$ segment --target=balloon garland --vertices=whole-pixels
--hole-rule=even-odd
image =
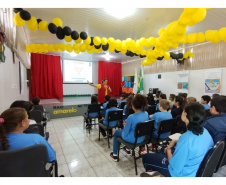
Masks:
[[[67,42],[75,41],[74,45],[61,43],[59,44],[33,44],[27,45],[26,50],[28,52],[32,52],[45,53],[49,51],[65,51],[78,53],[87,51],[90,54],[94,52],[98,53],[102,51],[106,51],[119,53],[120,52],[128,56],[138,56],[141,58],[147,58],[140,63],[143,65],[149,65],[153,63],[157,60],[168,59],[184,60],[185,58],[192,57],[193,53],[187,53],[183,54],[178,57],[167,52],[170,47],[177,48],[181,44],[191,43],[209,41],[216,43],[220,42],[223,39],[226,43],[226,27],[224,27],[219,30],[208,30],[204,33],[201,32],[197,33],[192,33],[185,35],[187,26],[193,26],[199,22],[203,21],[206,15],[206,8],[185,8],[178,20],[171,23],[165,28],[160,28],[158,32],[159,38],[152,37],[148,38],[143,37],[136,41],[129,38],[125,40],[114,39],[113,37],[108,38],[101,38],[97,36],[93,37],[89,36],[86,32],[83,31],[79,33],[67,26],[63,26],[63,21],[59,18],[54,18],[51,23],[31,16],[30,13],[20,8],[17,8],[13,10],[16,13],[14,17],[14,23],[18,26],[23,26],[27,20],[27,27],[31,30],[35,30],[40,29],[41,31],[45,31],[49,30],[49,32],[56,35],[58,39],[63,40],[63,39]],[[148,48],[155,46],[152,48],[147,50],[143,48],[144,46]]]

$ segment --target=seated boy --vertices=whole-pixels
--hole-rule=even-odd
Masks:
[[[214,116],[209,117],[206,119],[204,121],[202,125],[205,129],[206,128],[212,137],[215,145],[218,141],[226,141],[226,96],[218,96],[220,97],[213,98],[211,101],[210,105],[211,105],[210,109],[210,113]]]
[[[110,99],[110,97],[111,96],[107,95],[105,97],[105,103],[103,103],[103,108],[100,112],[101,115],[105,115],[107,108],[108,103]]]
[[[203,95],[201,98],[201,99],[200,103],[204,106],[205,110],[209,110],[210,108],[211,107],[207,104],[210,102],[211,98],[211,97],[207,95]]]
[[[121,103],[124,102],[126,102],[126,95],[125,94],[121,94],[120,97],[120,99],[117,106],[118,108],[123,109],[125,107],[121,107]]]

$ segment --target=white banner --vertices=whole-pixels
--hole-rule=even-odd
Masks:
[[[188,93],[189,81],[189,71],[179,71],[181,72],[177,72],[177,92]]]
[[[213,94],[215,93],[220,94],[221,92],[221,79],[222,69],[214,69],[216,70],[211,70],[205,71],[205,81],[204,94]]]

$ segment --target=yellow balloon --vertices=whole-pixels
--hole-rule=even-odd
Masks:
[[[216,29],[216,31],[214,31],[214,38],[212,42],[214,43],[218,43],[222,40],[221,39],[219,35],[219,33]]]
[[[197,35],[197,42],[201,43],[205,41],[205,34],[203,32],[199,32]]]
[[[54,51],[54,49],[53,44],[49,44],[47,48],[49,52],[50,51]]]
[[[59,49],[62,51],[65,51],[65,44],[64,43],[60,43],[59,45]]]
[[[31,19],[27,21],[27,26],[30,30],[34,31],[38,28],[38,24],[36,18],[32,16],[31,15]]]
[[[158,33],[160,37],[165,31],[165,30],[166,29],[163,28],[159,29]]]
[[[126,41],[124,39],[121,44],[121,49],[123,50],[127,50]]]
[[[93,40],[94,45],[99,46],[101,43],[101,39],[97,36],[95,36]]]
[[[109,37],[111,38],[108,38],[108,43],[111,44],[115,42],[115,39],[113,37]]]
[[[89,35],[86,40],[83,40],[83,42],[84,44],[89,45],[91,43],[91,39]]]
[[[70,36],[65,35],[64,40],[67,42],[71,42],[72,40],[71,36],[69,35]]]
[[[59,18],[55,18],[51,21],[58,27],[62,27],[63,25],[63,23],[61,19]]]
[[[213,41],[214,39],[214,31],[212,30],[207,30],[205,33],[205,37],[207,41]]]
[[[93,48],[93,46],[88,45],[86,46],[87,50],[92,50]]]
[[[197,11],[192,15],[192,19],[194,23],[195,21],[195,24],[199,22],[203,21],[206,16],[206,8],[197,8]]]
[[[184,12],[182,12],[182,14],[180,16],[179,20],[178,20],[180,24],[189,25],[191,21],[190,16],[192,15],[187,14]]]
[[[99,50],[95,48],[94,47],[94,52],[97,53],[99,53]]]
[[[74,50],[78,50],[79,48],[78,44],[73,44],[73,48]]]
[[[93,53],[93,50],[87,50],[88,53],[91,54]]]
[[[39,29],[42,31],[47,31],[48,29],[48,22],[46,21],[40,21],[38,25]]]
[[[74,50],[75,53],[79,54],[81,52],[78,50]]]
[[[15,13],[17,14],[15,15],[13,20],[16,25],[19,26],[23,26],[25,24],[25,20],[23,20],[20,16],[20,12],[17,12],[19,13]]]
[[[40,46],[43,48],[47,48],[48,46],[48,44],[46,43],[44,43]]]
[[[121,47],[121,40],[117,39],[115,42],[115,46],[117,47]]]
[[[131,38],[127,38],[126,41],[126,45],[127,47],[131,45],[132,41],[132,39]]]
[[[54,44],[54,46],[53,46],[55,51],[59,51],[59,45],[58,44]]]
[[[106,45],[108,42],[108,41],[106,37],[102,37],[104,38],[101,38],[101,41],[102,45]]]
[[[148,38],[150,39],[150,45],[155,45],[156,43],[156,38],[152,37]]]
[[[77,44],[81,43],[82,39],[80,37],[76,40],[74,40]]]
[[[219,35],[221,39],[226,39],[226,27],[222,27],[219,31]]]
[[[183,24],[182,24],[177,21],[177,23],[175,25],[174,29],[175,33],[177,33],[179,35],[183,35],[187,32],[186,31],[187,26]]]
[[[197,39],[197,33],[191,33],[187,35],[187,43],[192,44],[190,43],[195,43]]]
[[[73,51],[73,46],[70,44],[66,44],[65,49],[66,47],[66,51],[70,52],[69,53]]]
[[[165,60],[169,60],[170,58],[170,53],[169,52],[165,52],[164,57]]]
[[[121,53],[124,54],[128,51],[126,50],[121,50]]]
[[[86,50],[86,45],[84,44],[80,44],[79,47],[79,49],[81,52],[85,52]]]
[[[29,45],[27,45],[25,50],[30,53],[31,51],[31,49]]]
[[[142,36],[139,40],[139,44],[142,46],[144,46],[145,42],[146,39],[143,37]]]
[[[184,12],[188,14],[191,14],[196,12],[198,8],[184,8]]]

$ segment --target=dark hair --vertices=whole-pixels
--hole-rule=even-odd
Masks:
[[[158,93],[156,93],[156,97],[159,98],[160,94]]]
[[[203,95],[201,98],[205,101],[206,101],[208,105],[209,101],[210,103],[211,97],[207,95]]]
[[[102,83],[107,80],[109,80],[107,78],[103,78],[102,81]]]
[[[163,99],[167,99],[167,98],[166,94],[160,94],[160,98]]]
[[[97,96],[93,96],[95,95],[91,96],[91,104],[98,104]]]
[[[4,111],[0,116],[0,117],[4,119],[4,121],[1,125],[0,123],[0,138],[2,149],[3,150],[7,150],[9,148],[9,144],[7,139],[5,135],[11,132],[15,131],[16,128],[20,122],[26,118],[26,110],[24,108],[14,107],[15,108],[10,108]]]
[[[221,95],[214,93],[216,94],[212,94],[212,98],[215,98],[220,96]]]
[[[110,99],[108,103],[109,107],[117,107],[117,100],[115,98],[111,98],[113,99]]]
[[[105,98],[106,101],[109,101],[110,99],[110,95],[106,95]]]
[[[170,104],[168,100],[164,99],[162,99],[161,101],[160,99],[159,105],[165,110],[169,109]]]
[[[202,134],[204,130],[202,126],[201,125],[205,116],[206,115],[204,106],[198,103],[191,103],[187,105],[184,110],[187,114],[187,116],[186,116],[189,121],[189,123],[187,127],[188,130],[192,131],[192,133],[196,135],[200,135]]]
[[[121,94],[120,97],[123,97],[124,100],[126,98],[126,94]]]
[[[178,102],[181,109],[182,107],[182,110],[185,106],[186,102],[183,98],[182,96],[175,96],[175,102]]]
[[[136,94],[134,97],[133,101],[132,99],[132,104],[135,109],[141,109],[143,111],[147,110],[147,101],[146,97],[140,94]]]
[[[128,97],[126,101],[126,107],[125,114],[128,115],[129,115],[129,110],[132,109],[132,100],[135,98],[133,97],[135,96],[132,95],[128,96]]]
[[[218,97],[211,99],[210,105],[211,107],[214,106],[217,112],[219,112],[221,114],[226,113],[226,96],[218,96]]]
[[[35,105],[39,105],[40,101],[40,98],[36,97],[35,96],[32,100],[32,103]]]
[[[174,101],[175,97],[175,94],[170,94],[170,96]]]
[[[18,101],[14,101],[11,105],[10,108],[17,107],[24,108],[27,112],[27,113],[30,118],[30,112],[34,107],[33,103],[29,101],[20,100],[16,100]]]

